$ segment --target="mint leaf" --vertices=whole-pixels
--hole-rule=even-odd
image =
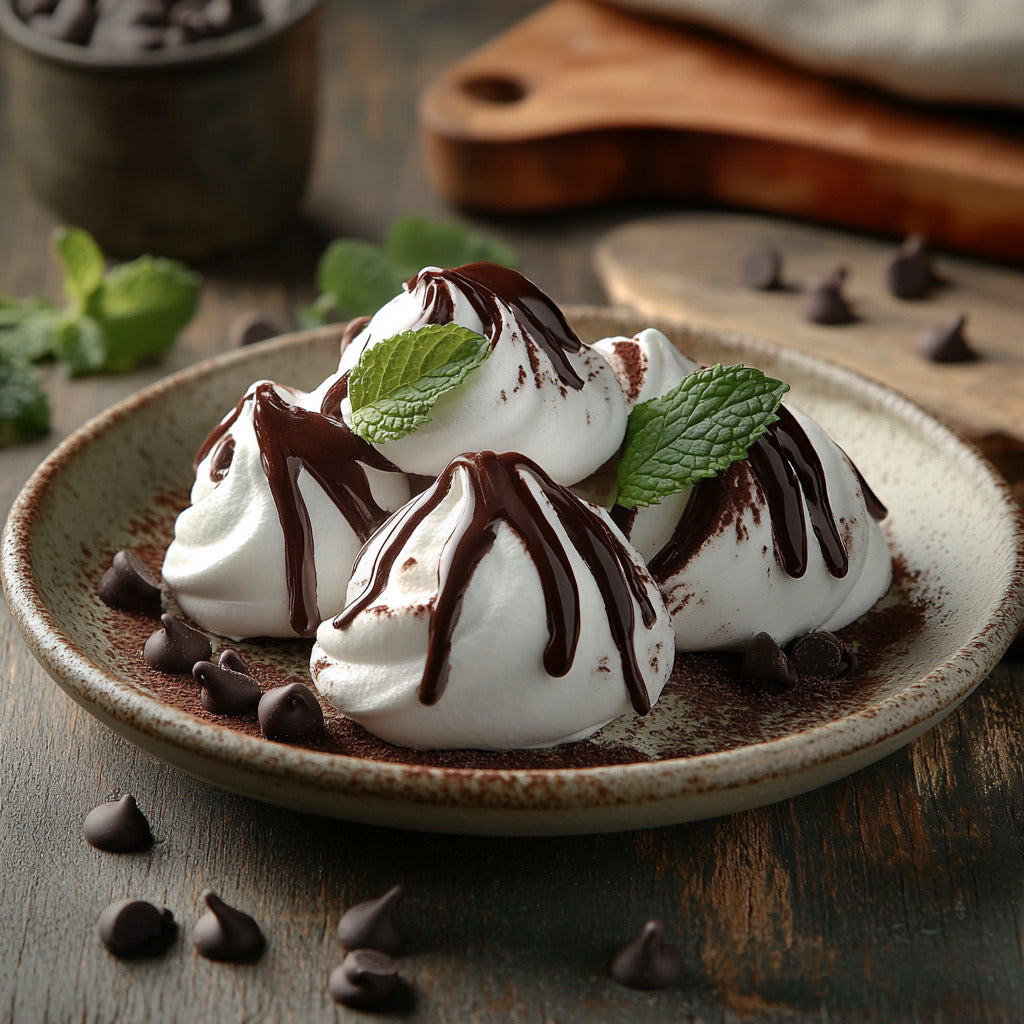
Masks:
[[[450,268],[477,261],[487,261],[514,267],[518,257],[513,249],[481,233],[453,223],[435,221],[422,216],[412,215],[396,221],[387,234],[385,248],[388,255],[405,269],[403,280],[425,266]]]
[[[393,336],[365,350],[349,376],[349,396],[351,403],[351,425],[355,433],[371,443],[379,443],[404,437],[431,418],[433,407],[439,398],[462,382],[471,371],[482,364],[491,353],[491,345],[482,335],[456,324],[430,325]]]
[[[318,266],[317,285],[320,291],[330,296],[342,314],[352,318],[364,315],[371,315],[400,291],[404,274],[380,247],[372,243],[355,239],[342,239],[334,242],[328,247]]]
[[[86,231],[70,227],[54,234],[54,249],[65,271],[64,287],[70,304],[59,311],[49,301],[32,297],[19,301],[0,291],[0,446],[43,434],[49,427],[49,407],[39,379],[27,364],[53,355],[64,363],[71,378],[99,372],[123,372],[163,354],[195,313],[201,279],[176,261],[145,256],[106,272],[102,251]]]
[[[50,418],[49,404],[39,373],[24,363],[0,352],[0,447],[31,440],[44,434],[49,430]]]
[[[745,456],[749,448],[778,417],[774,414],[789,385],[748,367],[715,365],[689,374],[669,394],[634,406],[628,421],[623,451],[617,473],[618,503],[626,508],[654,504],[700,479],[712,477]]]
[[[58,230],[54,237],[54,247],[63,266],[65,275],[64,288],[69,299],[79,310],[84,309],[88,300],[100,286],[104,273],[104,260],[100,248],[89,233],[79,228]]]
[[[512,266],[516,264],[516,254],[512,249],[479,232],[454,224],[435,221],[416,215],[397,220],[389,230],[385,247],[358,239],[338,239],[327,248],[318,265],[316,284],[321,294],[312,305],[297,310],[297,318],[302,326],[318,326],[343,318],[370,315],[400,292],[403,282],[424,265],[448,268],[475,261],[486,260]]]
[[[117,267],[106,275],[100,289],[92,295],[87,307],[89,316],[99,328],[105,352],[103,361],[89,372],[125,372],[141,363],[154,360],[172,346],[178,334],[194,315],[198,300],[200,277],[176,261],[145,256]]]
[[[7,309],[0,309],[0,353],[24,362],[34,362],[56,354],[59,314],[55,311],[39,307],[30,299],[16,315],[7,321],[5,315],[15,311]]]
[[[105,369],[108,356],[108,346],[101,327],[95,319],[83,316],[79,318],[65,318],[57,325],[57,357],[64,363],[69,376],[75,378],[101,372]]]

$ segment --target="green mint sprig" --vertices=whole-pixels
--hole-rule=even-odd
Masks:
[[[58,234],[54,245],[65,270],[65,291],[71,303],[62,316],[57,336],[57,354],[73,377],[93,373],[122,373],[156,359],[172,346],[177,336],[195,313],[201,278],[176,261],[146,255],[105,272],[103,255],[93,239],[81,229],[69,229]]]
[[[428,326],[400,333],[365,350],[349,374],[348,391],[351,404],[351,426],[355,433],[372,444],[405,437],[431,418],[434,405],[445,394],[457,386],[490,355],[491,345],[482,335],[456,324]]]
[[[777,420],[776,411],[789,385],[748,367],[714,365],[689,374],[668,394],[635,406],[628,420],[624,446],[617,473],[617,503],[626,508],[654,504],[703,478],[713,477],[746,455],[750,446]]]
[[[20,300],[0,294],[0,356],[6,361],[0,380],[0,446],[47,430],[48,404],[25,396],[37,394],[41,386],[27,364],[53,358],[63,363],[71,378],[95,373],[121,373],[156,359],[168,349],[196,311],[201,278],[176,261],[145,256],[107,271],[101,249],[86,231],[72,227],[55,233],[54,248],[64,272],[64,290],[68,303],[62,310],[38,296]],[[32,425],[27,434],[23,424]]]
[[[515,267],[517,256],[511,248],[479,232],[451,223],[441,222],[415,215],[397,220],[390,228],[382,245],[356,239],[337,239],[326,249],[319,263],[316,282],[320,294],[312,304],[297,311],[297,318],[303,327],[319,326],[336,320],[372,314],[401,290],[402,283],[424,266],[453,267],[476,261],[489,261]]]
[[[53,245],[64,271],[64,290],[69,304],[61,310],[43,299],[33,297],[19,301],[0,295],[0,352],[27,363],[53,357],[65,363],[71,377],[94,373],[120,373],[163,355],[195,313],[201,278],[176,261],[144,256],[106,272],[102,251],[86,231],[73,228],[57,231]]]
[[[0,351],[0,448],[17,443],[27,442],[45,434],[49,430],[50,414],[49,404],[39,373],[29,365]]]

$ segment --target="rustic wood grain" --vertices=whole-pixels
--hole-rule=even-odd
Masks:
[[[452,200],[477,209],[512,212],[558,209],[627,198],[670,198],[744,205],[883,231],[922,231],[950,246],[1007,259],[1024,260],[1024,140],[1012,116],[981,121],[945,110],[899,102],[858,86],[826,80],[714,36],[635,16],[589,0],[557,0],[450,68],[423,96],[421,109],[431,173],[439,188]]]
[[[837,362],[900,391],[972,439],[1007,454],[1024,448],[1024,271],[939,253],[933,263],[945,283],[920,300],[901,300],[891,295],[884,284],[885,269],[899,247],[884,240],[795,221],[737,213],[692,211],[643,218],[613,229],[595,248],[595,263],[612,302],[631,305],[644,315],[673,317],[751,335]],[[858,319],[853,323],[829,327],[803,319],[804,290],[842,265],[849,273],[844,291]],[[965,334],[981,357],[973,363],[934,364],[917,354],[917,340],[923,329],[953,322],[963,312],[967,317]],[[752,249],[764,245],[777,249],[783,262],[784,289],[762,292],[742,286],[739,271],[742,260]]]
[[[61,693],[29,655],[4,606],[0,612],[0,1020],[20,1024],[186,1022],[355,1022],[369,1017],[335,1008],[326,993],[327,972],[341,957],[333,931],[342,909],[401,880],[407,884],[407,943],[400,960],[414,995],[400,1021],[543,1023],[638,1020],[679,1024],[921,1022],[1015,1024],[1024,1004],[1024,812],[1024,672],[1019,662],[1004,661],[957,713],[905,750],[839,783],[791,801],[719,820],[631,834],[536,840],[464,838],[392,832],[299,814],[228,794],[157,762],[101,726]],[[365,6],[335,4],[327,13],[324,133],[306,225],[263,250],[208,265],[200,315],[166,363],[122,378],[54,383],[55,432],[39,444],[0,452],[0,509],[5,512],[24,479],[52,445],[94,412],[176,367],[222,349],[232,316],[253,304],[281,318],[311,294],[312,268],[325,238],[339,231],[377,236],[393,215],[444,210],[428,188],[412,138],[415,92],[447,63],[524,13],[530,4],[479,5],[453,0],[427,5],[397,0]],[[599,300],[589,245],[627,210],[598,215],[486,225],[519,246],[530,274],[564,301]],[[52,222],[28,196],[14,169],[6,122],[0,112],[0,288],[58,296],[59,283],[47,248]],[[103,953],[93,933],[101,907],[128,894],[167,902],[183,925],[183,935],[169,955],[153,963],[119,963]],[[188,936],[205,885],[259,918],[270,940],[267,956],[255,966],[215,965],[193,955]],[[663,917],[687,961],[683,982],[668,992],[642,994],[615,987],[605,972],[612,953],[653,913]],[[158,844],[150,853],[116,856],[93,851],[81,838],[81,822],[92,805],[128,789],[135,794],[153,824]]]

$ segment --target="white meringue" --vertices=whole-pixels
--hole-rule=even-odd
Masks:
[[[349,605],[338,619],[321,625],[310,666],[316,687],[343,713],[391,743],[421,749],[444,748],[510,749],[548,746],[583,738],[632,708],[626,684],[631,660],[634,684],[642,683],[641,701],[656,702],[673,666],[673,629],[654,581],[603,510],[580,501],[519,456],[483,453],[456,460],[435,486],[398,511],[369,541],[357,561],[349,588]],[[563,599],[576,588],[579,617],[578,642],[563,675],[554,676],[545,668],[547,646],[558,646],[560,607],[542,580],[550,564],[569,570],[555,588]],[[441,696],[436,697],[428,664],[431,658],[447,659],[448,672],[440,674]],[[530,521],[495,514],[495,508],[521,507],[534,508]],[[602,589],[601,577],[610,564],[615,566],[615,598]],[[446,641],[443,623],[456,601],[455,623]],[[616,628],[628,636],[623,646],[616,640]],[[550,563],[543,552],[554,550]]]
[[[310,472],[309,464],[298,470],[296,484],[310,525],[305,543],[312,547],[315,595],[302,628],[296,628],[294,600],[290,591],[281,515],[264,466],[265,457],[253,421],[258,395],[280,407],[284,416],[290,408],[318,418],[322,396],[335,378],[330,378],[315,392],[307,394],[265,381],[254,382],[234,411],[226,416],[215,433],[223,435],[198,464],[189,506],[177,518],[174,538],[163,561],[163,577],[185,614],[203,627],[230,638],[307,635],[319,622],[342,606],[353,562],[364,540]],[[354,467],[356,482],[363,472],[373,501],[386,513],[408,500],[409,488],[405,475],[360,465]],[[323,453],[325,465],[336,471],[338,463],[329,449]],[[328,434],[351,433],[335,420],[327,428]]]
[[[493,344],[491,355],[456,389],[441,397],[433,409],[431,420],[406,437],[375,445],[386,457],[405,472],[436,476],[453,457],[468,451],[517,451],[538,462],[556,481],[569,485],[589,475],[616,452],[624,435],[627,410],[614,373],[603,355],[579,341],[551,300],[517,272],[489,264],[472,264],[453,270],[426,268],[417,274],[402,293],[379,310],[342,354],[339,372],[350,371],[365,350],[394,335],[432,323],[452,322],[485,335]],[[351,423],[350,402],[342,404],[342,415]]]

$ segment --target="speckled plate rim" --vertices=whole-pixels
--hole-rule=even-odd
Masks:
[[[948,659],[910,685],[875,704],[817,726],[765,742],[685,758],[590,768],[504,770],[432,767],[374,761],[283,746],[206,723],[165,704],[80,651],[50,612],[31,564],[32,510],[69,461],[102,439],[110,427],[157,398],[275,348],[314,343],[337,337],[337,329],[298,332],[255,348],[226,353],[165,378],[97,416],[67,438],[36,470],[11,508],[0,551],[0,577],[12,614],[30,649],[58,684],[88,711],[140,747],[202,778],[253,797],[309,811],[373,823],[437,831],[501,834],[553,834],[651,827],[718,815],[788,797],[835,780],[901,747],[950,712],[981,682],[1009,646],[1024,620],[1024,524],[1019,506],[997,472],[954,433],[896,392],[833,364],[740,335],[705,330],[676,322],[661,322],[668,331],[681,329],[755,363],[759,354],[813,374],[906,422],[961,466],[987,501],[995,502],[1013,549],[997,570],[999,586],[989,606],[979,610],[977,634]],[[567,311],[572,320],[597,316],[632,334],[639,322],[632,313],[578,306]]]

